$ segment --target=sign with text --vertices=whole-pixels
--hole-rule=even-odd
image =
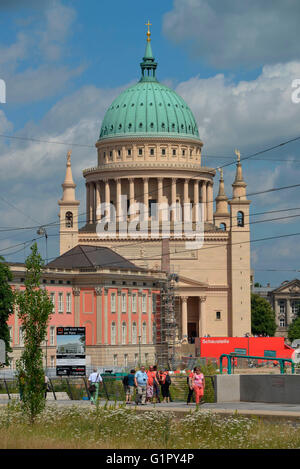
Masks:
[[[59,376],[85,376],[86,372],[85,337],[85,327],[57,327],[57,338],[56,361],[56,374]]]

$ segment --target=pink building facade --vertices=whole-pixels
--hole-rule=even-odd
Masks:
[[[136,364],[141,361],[145,363],[154,363],[156,359],[157,335],[157,327],[159,311],[157,307],[162,285],[165,281],[165,274],[161,272],[144,270],[121,258],[124,265],[101,267],[100,263],[89,267],[83,266],[77,261],[71,266],[67,264],[63,266],[63,260],[59,267],[53,262],[46,267],[41,280],[41,286],[46,289],[53,304],[53,312],[49,320],[47,338],[43,346],[44,350],[45,366],[53,369],[56,365],[56,327],[86,327],[86,355],[87,365],[100,367],[104,366],[126,367]],[[11,356],[11,368],[15,369],[16,361],[20,356],[23,348],[23,334],[22,325],[16,309],[8,322],[13,352]],[[24,290],[25,268],[24,264],[9,264],[14,277],[11,285],[13,289]],[[78,251],[83,247],[79,246],[73,249]]]

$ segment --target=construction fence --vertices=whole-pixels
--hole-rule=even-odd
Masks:
[[[90,396],[88,389],[88,382],[87,377],[53,377],[49,379],[49,390],[47,394],[47,399],[58,400],[63,396],[67,399],[76,401],[81,400],[89,400]],[[122,380],[125,373],[121,373],[117,375],[110,374],[102,376],[103,381],[99,389],[99,396],[101,400],[116,401],[125,401],[125,394]],[[186,402],[189,390],[186,376],[177,376],[171,378],[172,382],[169,389],[171,402]],[[19,397],[19,393],[18,382],[16,378],[0,377],[0,398],[13,399]],[[205,389],[204,398],[205,402],[215,402],[214,375],[205,376]],[[162,395],[160,391],[160,399],[162,399]],[[136,399],[134,395],[133,401]]]

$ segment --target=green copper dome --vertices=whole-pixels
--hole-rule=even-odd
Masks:
[[[194,117],[191,111],[183,99],[173,90],[158,82],[155,75],[157,64],[153,58],[150,40],[148,37],[145,55],[141,64],[142,76],[140,81],[136,84],[123,91],[113,102],[105,114],[102,124],[99,139],[100,140],[107,138],[129,136],[145,136],[152,137],[162,136],[186,138],[195,138],[200,140],[197,125]]]

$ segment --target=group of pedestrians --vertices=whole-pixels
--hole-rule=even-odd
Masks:
[[[124,389],[125,387],[126,403],[128,404],[132,403],[133,394],[136,389],[135,400],[136,405],[146,405],[147,402],[153,402],[160,403],[161,401],[160,394],[162,397],[162,402],[170,402],[170,393],[169,388],[171,384],[171,379],[168,370],[157,370],[157,366],[150,366],[147,372],[145,366],[141,366],[138,371],[132,369],[128,375],[124,377],[123,381]]]
[[[139,370],[132,369],[129,374],[125,375],[122,381],[123,383],[126,400],[126,404],[132,404],[135,393],[135,405],[145,405],[149,402],[158,403],[162,402],[167,403],[171,401],[170,390],[170,386],[172,383],[170,375],[168,370],[157,370],[157,366],[150,366],[147,371],[145,366],[141,366]],[[204,395],[205,385],[205,378],[199,367],[195,367],[189,375],[187,379],[188,388],[187,405],[191,403],[192,398],[194,395],[196,405],[202,404]],[[89,377],[89,389],[91,404],[96,404],[98,399],[99,387],[103,381],[101,376],[95,368]]]

